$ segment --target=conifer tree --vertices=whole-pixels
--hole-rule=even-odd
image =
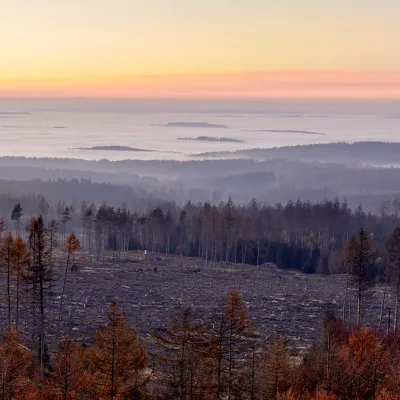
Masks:
[[[157,378],[157,383],[161,388],[161,393],[163,398],[167,398],[183,400],[190,398],[194,398],[201,393],[200,375],[201,369],[201,354],[204,343],[205,328],[202,324],[194,322],[191,311],[186,309],[174,316],[168,328],[164,331],[153,333],[157,343],[156,362],[154,373]]]
[[[30,399],[30,394],[34,391],[33,382],[33,368],[31,352],[21,343],[20,337],[14,328],[9,328],[4,333],[2,342],[0,345],[0,398],[9,400],[14,399]]]
[[[7,283],[7,313],[8,327],[11,328],[11,284],[12,262],[12,255],[14,240],[11,232],[10,231],[3,240],[0,249],[0,260],[3,265],[4,270],[6,275]]]
[[[186,217],[187,219],[187,214],[186,210],[182,210],[179,217],[180,227],[180,237],[179,246],[181,263],[182,263],[183,255],[183,248],[185,244],[186,226],[187,222]]]
[[[371,239],[367,234],[364,229],[361,229],[358,235],[353,234],[347,242],[343,252],[343,258],[345,263],[348,267],[351,279],[351,282],[357,291],[357,325],[361,325],[362,304],[363,296],[366,289],[371,285],[372,279],[372,262],[373,258],[372,247],[372,243]]]
[[[265,353],[260,366],[260,382],[259,382],[261,394],[261,398],[266,399],[275,399],[279,393],[283,393],[290,388],[291,378],[291,364],[287,345],[280,335],[275,332],[269,339]]]
[[[147,353],[144,347],[138,343],[136,332],[127,326],[123,315],[115,302],[112,302],[110,309],[107,315],[108,324],[105,327],[97,331],[95,341],[93,345],[88,351],[88,355],[91,367],[93,373],[98,373],[98,378],[96,382],[99,398],[105,399],[132,398],[139,395],[142,390],[144,390],[149,377],[145,370],[147,359]]]
[[[67,226],[68,222],[72,219],[71,214],[71,209],[69,206],[65,206],[64,211],[63,209],[61,221],[64,227],[64,240],[65,240],[67,232]],[[65,244],[63,241],[63,245]]]
[[[70,265],[71,259],[74,255],[80,248],[80,242],[75,233],[73,232],[67,236],[66,240],[66,244],[67,258],[65,265],[63,277],[63,282],[61,295],[60,302],[58,319],[57,326],[57,332],[56,336],[58,337],[59,330],[59,326],[61,321],[63,301],[65,290],[68,269]]]
[[[20,227],[21,219],[23,215],[23,210],[19,202],[16,204],[15,204],[11,213],[11,220],[14,221],[15,221],[16,227],[16,234],[19,235],[20,233]]]
[[[395,290],[395,302],[394,325],[394,331],[396,332],[398,328],[399,311],[400,295],[400,228],[396,228],[390,235],[387,241],[386,246],[386,251],[390,267],[389,272],[389,277],[392,284]]]
[[[29,241],[29,247],[31,254],[31,262],[27,267],[25,278],[32,288],[33,300],[33,314],[36,315],[36,307],[39,311],[39,347],[40,375],[43,379],[45,370],[46,356],[46,297],[53,279],[53,274],[48,246],[48,231],[45,227],[41,215],[38,218],[32,217],[28,225]]]
[[[95,388],[96,375],[92,375],[88,370],[86,354],[76,342],[67,337],[60,340],[58,348],[53,354],[53,362],[52,369],[46,372],[46,378],[42,381],[43,385],[40,395],[41,399],[48,400],[77,400],[81,399],[90,400],[94,400],[98,399]]]
[[[224,209],[224,214],[225,224],[227,228],[227,235],[226,250],[224,266],[226,267],[226,265],[229,260],[230,249],[231,243],[232,227],[235,220],[235,206],[231,198],[229,198],[227,203],[225,204]]]
[[[26,267],[31,261],[31,256],[26,244],[23,240],[21,236],[18,236],[16,240],[14,241],[12,249],[12,260],[13,274],[16,280],[16,304],[15,306],[16,310],[16,314],[15,325],[17,332],[19,329],[19,315],[21,291],[21,284],[23,276],[26,275]]]
[[[342,369],[341,379],[337,389],[341,398],[375,399],[378,389],[385,381],[388,365],[389,351],[381,340],[378,334],[363,327],[359,327],[351,333],[347,343],[343,347],[339,354],[339,359],[341,363]]]
[[[53,260],[53,252],[55,245],[56,247],[57,240],[57,236],[58,224],[54,218],[49,221],[47,227],[49,243],[49,260],[51,264]]]
[[[217,399],[226,398],[231,399],[239,397],[241,389],[240,385],[247,348],[247,344],[249,333],[250,322],[245,304],[240,294],[235,288],[228,293],[223,306],[213,317],[213,329],[208,351],[210,359],[209,363],[211,370],[209,373],[211,386],[214,394]]]

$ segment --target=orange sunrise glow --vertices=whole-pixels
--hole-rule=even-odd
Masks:
[[[324,3],[308,0],[301,6],[287,0],[274,4],[264,1],[253,0],[246,2],[238,0],[228,6],[225,1],[189,1],[167,0],[153,4],[134,0],[67,2],[43,0],[28,3],[18,0],[2,5],[0,16],[0,36],[9,39],[0,41],[0,97],[94,97],[193,98],[354,98],[400,99],[400,31],[395,10],[400,11],[400,3],[389,1],[391,9],[357,0],[350,5],[343,1]],[[351,13],[355,6],[358,14]]]

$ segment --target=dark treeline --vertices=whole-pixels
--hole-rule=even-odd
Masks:
[[[78,201],[67,203],[60,201],[53,205],[42,196],[27,198],[19,204],[24,210],[21,221],[28,222],[31,215],[42,215],[45,220],[55,219],[63,236],[73,231],[80,234],[82,246],[101,261],[108,250],[118,256],[131,250],[146,250],[161,254],[175,254],[181,257],[198,257],[205,266],[217,263],[234,263],[260,265],[266,263],[274,263],[280,268],[297,269],[306,273],[344,273],[344,265],[339,256],[350,235],[362,228],[373,235],[375,252],[379,255],[386,237],[399,225],[400,201],[396,200],[391,205],[393,211],[389,213],[389,208],[382,208],[380,215],[364,212],[361,207],[353,212],[346,203],[338,200],[315,203],[298,201],[272,205],[259,203],[254,199],[247,205],[237,205],[231,200],[214,205],[210,203],[196,204],[188,202],[182,208],[171,202],[146,203],[146,199],[137,199],[129,204],[123,202],[118,208],[105,202],[95,206],[94,202]],[[0,196],[0,209],[13,210],[13,198]],[[15,223],[11,218],[11,210],[3,217],[10,227],[15,228]],[[378,279],[382,268],[377,264],[374,274]],[[110,195],[114,192],[109,185]]]
[[[217,205],[208,203],[195,205],[189,202],[182,209],[171,203],[165,203],[142,212],[131,211],[125,205],[115,208],[103,203],[97,207],[92,204],[82,203],[69,227],[79,229],[83,233],[82,246],[93,250],[99,260],[106,250],[112,250],[117,254],[131,250],[147,250],[153,252],[200,258],[205,266],[216,263],[235,263],[259,265],[270,262],[276,264],[280,268],[298,269],[306,273],[343,273],[345,268],[340,258],[340,254],[351,234],[363,228],[374,236],[374,248],[378,254],[386,238],[399,224],[398,214],[384,213],[380,216],[364,212],[361,207],[354,212],[349,209],[346,202],[341,203],[337,200],[314,203],[298,201],[275,205],[259,204],[255,199],[245,206],[237,206],[230,199]],[[58,204],[58,218],[61,222],[69,206]],[[381,268],[377,265],[374,274],[378,276]]]

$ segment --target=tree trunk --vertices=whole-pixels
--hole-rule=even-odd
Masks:
[[[69,264],[70,258],[70,254],[68,253],[67,261],[64,272],[64,278],[63,283],[61,296],[59,310],[58,320],[57,325],[56,338],[58,338],[60,322],[61,322],[61,316],[62,310],[63,300],[65,289],[67,276],[67,272]]]
[[[357,326],[359,327],[361,323],[361,307],[362,291],[361,286],[360,284],[358,288],[357,299]]]
[[[7,253],[8,251],[7,260],[7,295],[8,315],[8,326],[10,329],[11,325],[11,301],[10,282],[10,276],[11,272],[10,259],[11,255],[10,246],[9,244],[8,246]]]
[[[388,273],[386,276],[385,282],[384,291],[381,304],[380,316],[378,328],[378,332],[381,328],[381,326],[383,318],[383,314],[385,303],[386,293],[387,289]]]
[[[112,354],[111,377],[111,389],[110,396],[111,394],[111,399],[114,399],[116,393],[115,392],[115,339],[113,336],[112,345]]]
[[[260,246],[260,240],[258,236],[257,251],[257,267],[259,266],[259,262]]]
[[[400,284],[398,284],[396,288],[396,300],[395,305],[394,324],[394,331],[395,335],[397,333],[398,325],[399,305],[400,288]]]
[[[40,277],[40,376],[43,380],[44,376],[44,372],[45,344],[45,317],[44,298],[43,275],[42,270],[41,268]]]
[[[17,274],[16,293],[16,330],[19,331],[19,295],[20,277],[20,266],[18,261],[18,264],[17,269],[18,267]]]

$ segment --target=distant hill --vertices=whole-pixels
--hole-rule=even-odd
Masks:
[[[155,126],[169,127],[184,128],[213,128],[226,129],[227,127],[226,125],[220,124],[212,124],[205,122],[170,122],[170,123],[158,125],[152,125]]]
[[[154,150],[143,149],[126,146],[111,145],[109,146],[95,146],[86,148],[82,147],[80,148],[76,148],[74,149],[85,150],[92,150],[97,151],[95,150],[108,151],[122,151],[141,152],[151,152]]]
[[[333,143],[288,146],[269,148],[257,148],[233,151],[215,152],[208,152],[193,155],[197,157],[228,158],[249,158],[265,160],[275,158],[308,161],[333,162],[343,162],[347,164],[360,164],[369,165],[373,164],[386,165],[400,165],[400,142],[356,142],[352,143],[340,142]]]
[[[217,137],[203,136],[199,136],[195,138],[189,137],[178,138],[178,140],[197,141],[216,142],[226,142],[241,143],[245,143],[245,141],[239,139],[226,137]]]

